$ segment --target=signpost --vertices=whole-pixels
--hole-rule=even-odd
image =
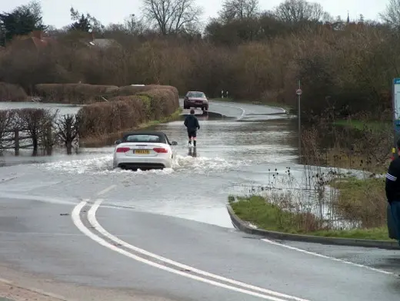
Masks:
[[[298,97],[298,138],[299,136],[298,141],[299,155],[300,161],[301,159],[301,99],[302,91],[300,81],[299,79],[298,84],[298,88],[296,91],[296,93]]]
[[[393,159],[398,157],[397,150],[397,142],[400,137],[400,78],[394,78],[393,81],[392,97],[393,115],[394,138],[394,147],[392,150],[393,155]]]

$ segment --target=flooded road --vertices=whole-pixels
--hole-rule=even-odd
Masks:
[[[296,173],[297,151],[297,144],[296,130],[281,109],[262,106],[246,105],[222,102],[213,102],[209,110],[214,113],[206,117],[198,115],[201,126],[198,136],[197,153],[191,153],[187,146],[186,132],[183,125],[184,114],[180,120],[155,126],[155,130],[164,131],[170,139],[178,142],[176,149],[178,155],[171,169],[156,171],[134,172],[130,171],[112,170],[112,156],[113,146],[98,148],[83,149],[80,154],[71,156],[57,155],[39,158],[6,156],[1,159],[6,166],[0,169],[0,194],[4,196],[22,198],[26,196],[49,202],[62,202],[75,203],[82,199],[89,198],[99,191],[111,185],[118,186],[108,196],[103,205],[174,216],[231,228],[231,223],[225,207],[229,194],[239,193],[251,186],[269,183],[268,174],[276,169],[283,174],[287,166],[292,166],[292,172]]]
[[[76,114],[82,106],[71,104],[57,104],[49,103],[27,102],[0,102],[0,110],[21,109],[29,108],[30,109],[45,109],[54,112],[57,110],[59,111],[59,114]]]
[[[112,170],[112,147],[82,149],[82,153],[69,156],[59,154],[49,157],[1,157],[0,180],[0,239],[3,243],[0,249],[0,274],[18,283],[63,296],[65,300],[131,300],[137,296],[139,300],[181,301],[215,300],[303,300],[397,300],[400,293],[397,276],[399,267],[396,251],[387,251],[291,242],[268,242],[233,229],[225,205],[230,194],[245,193],[249,187],[269,184],[278,172],[283,178],[289,167],[293,177],[302,178],[303,166],[297,164],[297,140],[296,127],[280,109],[248,105],[215,102],[209,107],[213,113],[206,117],[199,117],[201,126],[196,155],[189,152],[183,119],[155,126],[154,129],[164,131],[170,139],[178,142],[176,149],[178,155],[171,169],[141,172]],[[104,231],[115,236],[106,238]],[[306,250],[319,252],[313,256]],[[383,269],[377,272],[368,267]],[[359,265],[346,263],[346,259]]]

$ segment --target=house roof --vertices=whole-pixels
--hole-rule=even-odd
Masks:
[[[31,35],[14,38],[10,45],[19,48],[34,47],[38,50],[43,49],[49,45],[50,45],[56,42],[54,38],[43,36],[43,33],[40,31],[35,31],[30,34]]]
[[[108,39],[98,38],[96,39],[81,39],[81,42],[85,44],[90,47],[98,47],[104,49],[113,46],[119,46],[119,43],[117,42],[113,39]]]

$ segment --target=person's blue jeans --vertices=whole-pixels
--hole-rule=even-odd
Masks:
[[[400,201],[392,201],[390,205],[393,222],[395,226],[395,229],[397,236],[400,247]]]

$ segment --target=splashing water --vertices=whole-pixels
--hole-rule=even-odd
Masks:
[[[227,160],[222,158],[199,157],[185,156],[177,155],[172,163],[172,168],[166,168],[162,170],[147,170],[145,171],[139,170],[134,173],[141,174],[145,173],[154,174],[170,174],[176,171],[180,172],[188,170],[202,174],[211,171],[222,171],[234,167],[242,166],[250,163],[248,162],[231,160]],[[112,162],[112,155],[77,160],[53,162],[36,165],[39,167],[43,167],[47,170],[73,174],[99,174],[122,173],[132,173],[132,170],[122,170],[119,168],[113,169]]]

